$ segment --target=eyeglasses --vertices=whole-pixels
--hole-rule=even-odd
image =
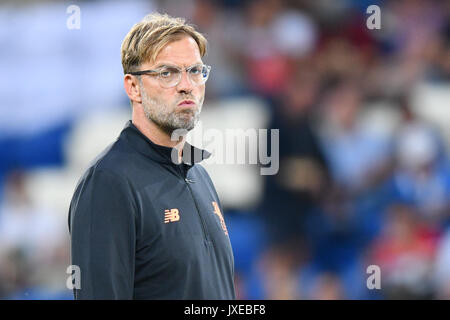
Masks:
[[[145,75],[143,74],[153,75],[157,76],[160,83],[162,87],[166,88],[170,88],[178,85],[181,80],[183,70],[187,72],[189,80],[195,85],[201,85],[205,83],[208,79],[211,68],[212,67],[207,65],[201,64],[197,64],[190,67],[181,69],[181,68],[174,66],[162,66],[156,69],[131,72],[129,74],[138,76],[139,75]]]

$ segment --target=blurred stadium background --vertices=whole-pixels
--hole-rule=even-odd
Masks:
[[[235,257],[236,286],[239,299],[450,299],[450,293],[450,40],[450,1],[401,0],[397,1],[355,0],[173,1],[1,1],[0,6],[0,223],[0,299],[72,299],[72,292],[65,287],[70,256],[67,216],[69,203],[77,181],[90,161],[117,137],[131,113],[122,85],[120,45],[128,30],[145,15],[155,10],[184,17],[199,28],[209,40],[209,52],[204,61],[213,66],[202,114],[203,128],[280,128],[280,170],[276,176],[261,176],[256,165],[204,165],[212,176],[222,201]],[[381,7],[381,30],[368,30],[366,8],[373,3]],[[381,290],[368,290],[366,267],[377,264],[381,269]],[[66,9],[73,3],[81,8],[81,29],[68,30]]]

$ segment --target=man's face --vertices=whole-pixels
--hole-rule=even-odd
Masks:
[[[184,129],[189,130],[193,129],[199,118],[204,99],[205,89],[205,84],[199,85],[193,84],[189,78],[187,73],[183,71],[181,79],[177,86],[169,88],[163,88],[159,82],[158,77],[145,75],[140,76],[142,103],[145,114],[147,118],[155,123],[165,132],[171,135],[174,130],[179,129]],[[198,46],[193,38],[187,36],[179,40],[167,44],[159,53],[153,63],[142,63],[140,70],[156,69],[163,65],[176,66],[183,69],[202,62]],[[193,104],[180,104],[186,100],[191,100]]]

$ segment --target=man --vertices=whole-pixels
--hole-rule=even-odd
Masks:
[[[196,148],[185,141],[185,135],[178,134],[191,130],[198,120],[204,98],[205,84],[211,68],[203,64],[202,59],[206,51],[206,39],[182,19],[154,13],[132,27],[122,44],[122,61],[124,72],[124,86],[132,106],[132,120],[128,121],[117,140],[95,159],[77,185],[69,210],[69,228],[71,235],[72,263],[81,269],[80,289],[74,288],[75,299],[235,299],[233,255],[219,199],[208,173],[197,163],[211,155],[207,151]]]

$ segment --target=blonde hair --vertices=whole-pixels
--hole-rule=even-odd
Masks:
[[[164,46],[171,42],[178,40],[187,35],[192,37],[196,42],[199,48],[200,54],[203,57],[206,53],[207,40],[202,34],[195,30],[194,26],[187,24],[183,18],[175,18],[165,14],[154,13],[146,16],[139,22],[133,26],[124,39],[121,48],[121,57],[124,74],[136,71],[140,64],[149,61],[155,61],[158,54]]]

